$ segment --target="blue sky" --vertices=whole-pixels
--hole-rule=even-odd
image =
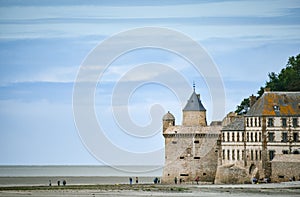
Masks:
[[[103,164],[133,164],[140,163],[122,157],[105,146],[101,146],[102,139],[99,139],[99,147],[111,155],[111,161],[99,161],[89,153],[81,139],[75,125],[72,106],[73,86],[81,64],[90,52],[99,44],[106,39],[121,32],[134,28],[147,27],[164,27],[183,33],[199,43],[211,57],[218,69],[223,81],[225,93],[225,113],[233,111],[242,99],[257,91],[266,82],[268,72],[278,72],[285,66],[289,56],[297,55],[300,50],[300,2],[291,0],[259,1],[191,1],[79,1],[50,1],[45,0],[7,1],[0,0],[0,157],[0,164]],[[209,88],[205,82],[205,77],[195,73],[190,63],[175,54],[160,49],[142,49],[125,54],[112,63],[95,89],[95,109],[97,117],[108,139],[116,146],[128,152],[146,153],[155,150],[162,150],[141,164],[163,164],[164,158],[163,151],[164,141],[160,132],[155,132],[151,137],[141,138],[129,135],[120,128],[112,114],[112,99],[113,91],[120,79],[137,65],[152,62],[171,65],[173,69],[187,80],[191,87],[187,91],[191,93],[193,80],[196,84],[196,91],[201,94],[201,99],[207,110],[208,122],[212,121],[213,107]],[[150,110],[153,105],[158,104],[164,108],[164,112],[170,111],[175,115],[177,124],[181,124],[181,108],[186,103],[181,103],[171,90],[161,84],[147,83],[135,90],[128,101],[129,114],[133,122],[142,127],[151,122]],[[133,75],[134,79],[138,81],[139,77],[148,75],[152,80],[150,72]],[[219,114],[217,119],[221,120],[225,114]],[[162,122],[154,122],[158,128]],[[161,73],[161,78],[165,76]]]

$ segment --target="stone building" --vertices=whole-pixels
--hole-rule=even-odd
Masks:
[[[221,122],[214,122],[209,126],[207,125],[206,116],[206,111],[200,99],[200,95],[195,93],[195,86],[194,90],[183,110],[183,117],[182,125],[175,125],[175,117],[169,112],[163,116],[163,135],[165,139],[165,162],[162,179],[162,183],[174,183],[175,177],[180,182],[192,182],[199,176],[199,181],[208,182],[212,182],[214,181],[217,168],[219,151],[217,142],[218,140],[221,128]]]
[[[222,128],[221,141],[222,150],[220,155],[218,171],[216,177],[216,183],[240,183],[249,182],[254,177],[261,180],[265,178],[271,178],[272,182],[286,181],[293,177],[300,179],[300,158],[298,155],[300,151],[300,143],[299,139],[300,129],[299,125],[300,117],[300,92],[272,92],[266,91],[257,101],[253,96],[250,99],[250,110],[243,116],[238,116]]]

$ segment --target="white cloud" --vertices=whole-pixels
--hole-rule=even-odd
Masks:
[[[18,19],[26,20],[33,19],[56,19],[60,18],[62,19],[67,18],[72,19],[81,18],[86,19],[101,18],[105,19],[110,18],[163,18],[182,17],[186,18],[191,17],[220,17],[227,16],[231,17],[256,16],[270,17],[275,16],[282,16],[286,14],[286,9],[300,7],[300,3],[292,0],[286,1],[278,0],[276,1],[272,1],[272,3],[264,1],[237,1],[205,3],[191,4],[167,5],[160,5],[160,4],[149,6],[73,6],[41,6],[5,7],[0,8],[1,18],[13,20]]]
[[[250,36],[254,37],[259,36],[269,37],[269,39],[284,38],[298,38],[299,30],[299,26],[270,26],[266,25],[262,26],[256,25],[235,25],[233,21],[225,26],[221,24],[212,26],[208,25],[200,25],[195,22],[191,22],[193,17],[203,18],[208,17],[253,17],[253,20],[260,20],[255,17],[284,17],[289,14],[288,9],[300,8],[300,3],[296,1],[282,1],[278,0],[271,3],[266,1],[245,1],[223,2],[205,3],[181,5],[129,6],[55,6],[49,7],[45,6],[37,7],[28,6],[18,7],[0,7],[0,13],[2,23],[0,23],[1,32],[0,38],[7,39],[41,38],[54,37],[75,37],[93,35],[104,35],[108,36],[127,29],[146,25],[159,26],[163,26],[180,30],[192,36],[193,38],[202,40],[213,37],[235,37]],[[168,23],[159,21],[149,22],[142,19],[169,19]],[[178,18],[183,20],[177,23]]]

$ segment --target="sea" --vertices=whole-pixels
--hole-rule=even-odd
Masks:
[[[0,186],[40,185],[57,185],[59,180],[61,184],[65,179],[68,184],[76,185],[83,184],[124,184],[129,183],[129,178],[132,177],[134,184],[137,178],[139,183],[153,183],[153,179],[157,177],[160,178],[162,175],[163,166],[115,166],[75,165],[49,165],[20,166],[2,165],[0,168]]]

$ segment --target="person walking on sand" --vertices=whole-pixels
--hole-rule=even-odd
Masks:
[[[63,185],[66,186],[66,180],[63,180]]]
[[[129,182],[131,186],[132,184],[132,179],[133,178],[129,177]]]
[[[49,186],[53,185],[52,184],[50,179],[49,182]]]
[[[199,179],[199,176],[197,176],[195,180],[198,186]]]
[[[138,184],[138,177],[136,177],[136,184]]]

